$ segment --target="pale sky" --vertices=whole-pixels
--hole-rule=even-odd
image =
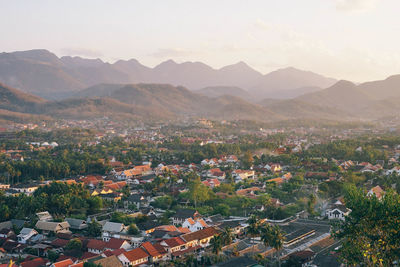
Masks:
[[[390,75],[400,73],[400,0],[203,0],[199,1],[181,0],[0,0],[0,51],[6,52],[39,48],[47,49],[58,55],[75,55],[92,58],[100,58],[106,61],[113,62],[117,60],[134,58],[151,67],[168,59],[173,59],[178,62],[191,61],[201,61],[215,68],[243,61],[263,73],[289,66],[312,71],[339,79],[347,79],[358,82],[385,78]]]

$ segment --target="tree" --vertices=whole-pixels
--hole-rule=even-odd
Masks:
[[[192,182],[191,183],[189,187],[189,197],[193,202],[195,207],[197,207],[197,204],[203,203],[209,199],[210,197],[210,192],[209,188],[202,184],[199,177],[197,179]]]
[[[81,240],[77,239],[79,238],[73,238],[75,239],[71,239],[67,244],[65,248],[67,250],[73,250],[80,251],[82,248],[82,244]]]
[[[258,236],[260,232],[260,230],[259,225],[260,227],[259,221],[255,215],[252,215],[247,222],[248,224],[247,228],[246,229],[246,234],[252,239],[253,247],[253,255],[254,253],[254,238]]]
[[[246,151],[243,156],[241,161],[244,168],[247,169],[248,169],[253,166],[254,159],[251,152],[250,151]]]
[[[213,237],[210,241],[212,249],[212,252],[216,254],[217,255],[219,255],[220,250],[221,251],[223,244],[222,246],[222,241],[220,236],[218,235],[217,235]]]
[[[135,224],[130,224],[128,230],[128,234],[133,235],[137,235],[139,232],[139,230]]]
[[[121,192],[123,193],[123,198],[126,199],[130,196],[130,189],[128,185],[126,185],[122,188]]]
[[[87,231],[89,236],[96,237],[100,236],[101,234],[102,227],[101,226],[97,221],[93,220],[88,225]]]
[[[270,246],[274,248],[277,253],[278,263],[280,267],[280,250],[282,249],[284,241],[284,234],[281,230],[279,226],[276,225],[274,226],[267,224],[265,224],[260,227],[261,237],[261,239],[265,246]]]
[[[97,264],[90,262],[84,262],[83,267],[103,267],[99,264]]]
[[[230,208],[227,204],[223,204],[222,202],[222,204],[218,204],[216,208],[215,206],[214,213],[217,214],[221,214],[223,216],[229,216],[230,214]]]
[[[52,250],[48,250],[47,255],[48,255],[47,257],[51,262],[55,262],[59,257],[59,254],[56,252]]]
[[[224,245],[228,245],[232,243],[233,238],[232,229],[228,227],[224,229],[220,236],[221,236],[221,240],[223,244]]]
[[[346,206],[351,209],[351,213],[342,221],[337,224],[332,231],[333,235],[338,239],[342,240],[342,246],[340,250],[342,260],[348,265],[385,266],[393,266],[394,262],[400,260],[400,240],[399,236],[400,230],[400,196],[392,191],[388,191],[380,201],[375,195],[370,197],[362,190],[353,186],[348,188],[345,197]]]
[[[316,198],[314,194],[310,194],[309,199],[307,203],[307,210],[309,214],[313,215],[314,213],[314,209],[316,202]]]

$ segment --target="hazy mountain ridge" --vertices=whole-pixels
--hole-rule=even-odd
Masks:
[[[239,97],[249,101],[254,101],[254,97],[250,93],[243,89],[239,87],[229,86],[209,86],[211,87],[207,87],[197,90],[193,91],[198,94],[199,94],[213,98],[219,97],[225,95],[229,95]]]
[[[21,112],[12,115],[19,117],[23,114],[34,116],[44,115],[49,118],[82,119],[108,117],[121,121],[126,119],[141,120],[178,120],[187,117],[205,117],[214,119],[239,120],[244,119],[248,120],[271,121],[285,118],[263,107],[248,102],[240,98],[229,96],[223,96],[216,98],[211,98],[194,93],[183,87],[177,87],[166,84],[139,84],[117,85],[102,85],[107,96],[100,96],[74,98],[58,101],[48,101],[22,92],[16,89],[9,89],[5,87],[0,91],[1,95],[0,108],[12,112]]]
[[[103,83],[117,83],[121,84],[138,83],[165,83],[177,86],[181,85],[193,90],[214,86],[215,87],[223,86],[240,87],[259,97],[268,97],[270,92],[286,90],[293,90],[303,87],[326,87],[332,83],[332,79],[310,72],[290,68],[278,70],[264,75],[242,62],[215,69],[201,62],[191,62],[177,63],[172,60],[165,61],[153,68],[146,67],[134,59],[128,60],[120,60],[112,64],[104,62],[99,59],[89,59],[66,56],[59,58],[54,54],[46,50],[31,50],[0,54],[0,81],[12,87],[50,99],[70,97],[74,92]]]

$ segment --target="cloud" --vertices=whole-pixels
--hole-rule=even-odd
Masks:
[[[178,48],[167,48],[165,49],[159,49],[155,52],[151,54],[150,55],[150,56],[158,58],[168,58],[175,57],[173,58],[180,57],[184,57],[193,55],[198,53],[191,51],[190,51]]]
[[[70,56],[81,56],[91,58],[98,58],[103,56],[103,54],[99,51],[91,49],[84,48],[80,48],[74,47],[76,48],[65,48],[61,49],[61,53]]]
[[[336,5],[336,9],[339,11],[352,12],[362,12],[370,10],[376,7],[376,6],[380,0],[334,0]]]

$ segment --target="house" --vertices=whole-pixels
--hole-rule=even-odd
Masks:
[[[179,237],[173,237],[168,239],[167,239],[160,242],[160,245],[164,247],[166,251],[170,254],[178,251],[186,249],[186,242]]]
[[[0,259],[2,259],[6,257],[7,255],[7,251],[6,253],[5,249],[0,247]]]
[[[149,261],[149,257],[150,255],[143,249],[139,247],[127,252],[123,253],[122,254],[118,256],[119,261],[124,265],[122,266],[139,266],[139,265],[147,263]]]
[[[20,264],[21,266],[22,267],[35,267],[46,266],[49,261],[46,259],[39,257],[37,258],[26,260]]]
[[[326,212],[326,214],[329,220],[340,220],[344,221],[346,216],[352,211],[343,205],[337,204],[338,205],[334,205],[330,210],[329,208]]]
[[[134,204],[138,210],[140,208],[143,207],[147,207],[149,204],[149,202],[147,198],[140,194],[132,194],[124,201],[124,205],[126,209],[130,207],[128,206]]]
[[[15,236],[15,232],[11,229],[7,228],[4,228],[0,230],[0,238],[4,238],[5,239]]]
[[[50,232],[52,232],[56,234],[59,233],[70,233],[69,229],[70,227],[69,223],[65,221],[66,222],[52,222],[42,221],[38,221],[35,226],[35,228],[42,231],[44,233],[42,234],[47,234]]]
[[[36,217],[37,216],[39,221],[53,221],[53,217],[52,216],[48,211],[43,211],[45,212],[40,212],[36,213]]]
[[[281,172],[282,170],[282,168],[280,164],[268,164],[264,166],[264,170],[265,169],[272,172]]]
[[[70,225],[70,227],[71,229],[80,230],[86,229],[88,226],[88,225],[85,220],[78,219],[72,218],[65,218],[65,222],[66,220]]]
[[[117,238],[121,238],[121,234],[125,234],[127,229],[127,228],[124,224],[120,223],[111,222],[107,222],[103,225],[102,230],[102,237],[104,241],[109,241],[112,237]]]
[[[153,173],[153,172],[150,165],[142,165],[138,166],[135,166],[134,168],[115,173],[116,178],[120,180],[127,180],[142,176],[149,175]]]
[[[182,225],[184,221],[188,218],[200,218],[201,216],[196,210],[188,209],[178,209],[174,215],[172,217],[172,221],[174,225]]]
[[[220,181],[218,179],[214,178],[210,178],[204,181],[201,182],[206,186],[210,188],[212,188],[220,186]]]
[[[208,227],[207,223],[202,219],[197,219],[187,218],[182,225],[182,227],[187,228],[192,232],[200,230],[205,228]]]
[[[22,184],[18,185],[15,185],[11,188],[10,189],[17,191],[19,193],[25,193],[26,195],[30,195],[38,189],[38,185],[34,184]]]
[[[59,261],[54,263],[49,266],[51,267],[69,267],[73,265],[75,263],[72,261],[73,260],[69,258],[61,261]]]
[[[121,263],[116,255],[111,255],[111,256],[100,259],[93,261],[93,265],[94,264],[98,266],[105,267],[123,267],[123,264]]]
[[[385,192],[379,185],[377,186],[376,186],[372,188],[368,191],[367,196],[371,197],[371,196],[375,195],[378,199],[381,199],[382,197],[385,193]]]
[[[240,196],[244,196],[252,198],[256,198],[256,192],[264,191],[261,188],[257,187],[251,187],[249,188],[241,189],[236,191],[236,194]]]
[[[106,243],[105,248],[108,250],[112,251],[120,249],[130,250],[131,246],[127,241],[128,240],[114,238],[110,238]]]
[[[167,252],[164,248],[160,243],[157,243],[153,244],[149,242],[146,242],[141,245],[141,246],[149,255],[149,259],[150,263],[156,263],[163,260],[166,260],[168,256]]]
[[[225,221],[223,222],[219,225],[218,226],[219,229],[223,229],[227,228],[231,229],[232,233],[236,235],[240,234],[244,229],[245,227],[243,223],[243,221],[239,220],[232,220],[230,221]]]
[[[88,252],[96,254],[100,254],[104,252],[106,248],[106,242],[105,242],[101,240],[94,239],[90,239],[87,245]]]
[[[242,181],[246,180],[247,179],[254,179],[255,177],[255,171],[253,170],[238,170],[240,169],[232,171],[232,176],[235,180],[236,183]]]
[[[226,176],[225,172],[222,171],[218,168],[215,168],[208,170],[206,174],[207,177],[212,178],[217,178],[219,180],[224,180]]]
[[[205,247],[209,246],[209,243],[212,238],[219,233],[214,227],[209,227],[201,230],[186,234],[185,234],[179,237],[186,242],[187,247],[191,247],[198,246]]]
[[[396,166],[391,169],[386,171],[386,175],[392,175],[393,173],[397,173],[395,174],[400,175],[400,166]]]
[[[213,166],[218,164],[218,160],[215,158],[211,159],[205,159],[201,161],[201,165],[205,166],[206,165]]]
[[[17,237],[18,242],[24,244],[26,244],[29,239],[33,236],[38,234],[39,233],[35,230],[31,228],[23,228],[20,232]]]

